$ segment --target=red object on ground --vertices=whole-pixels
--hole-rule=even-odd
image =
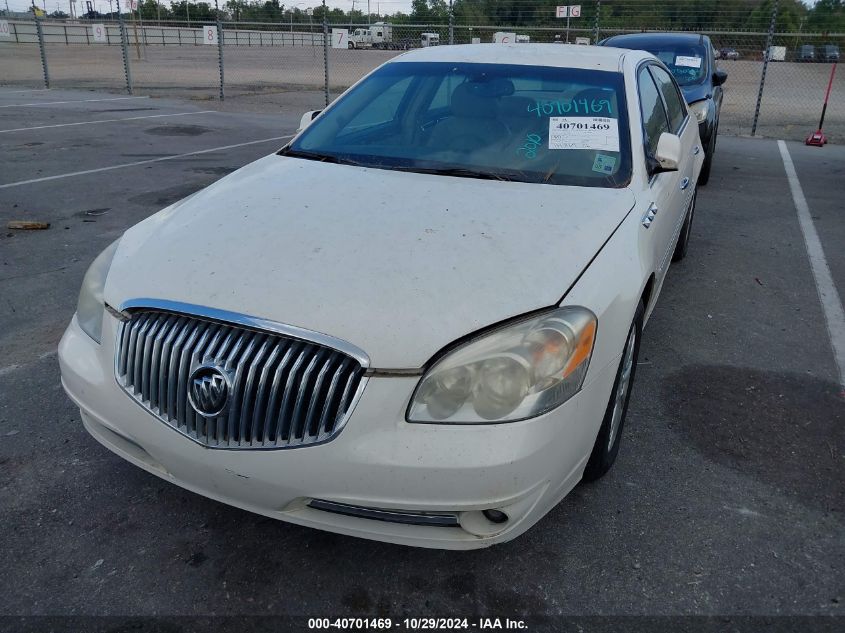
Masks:
[[[822,129],[825,115],[833,80],[835,75],[837,63],[834,63],[831,70],[831,74],[826,92],[819,125],[817,131],[810,136],[805,140],[805,144],[809,146],[815,146],[822,147],[827,143],[827,139],[823,133]]]

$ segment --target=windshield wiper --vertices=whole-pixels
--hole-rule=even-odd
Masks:
[[[342,158],[333,155],[323,154],[308,151],[287,149],[279,152],[279,155],[288,157],[301,158],[322,162],[337,164],[364,166],[364,164],[350,159]]]
[[[430,168],[407,166],[394,166],[387,168],[402,171],[416,172],[419,173],[481,179],[504,181],[508,182],[521,179],[519,174],[505,174],[481,171],[468,168],[460,168],[456,167],[450,168]]]

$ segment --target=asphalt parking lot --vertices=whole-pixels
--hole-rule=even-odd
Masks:
[[[526,535],[502,546],[475,552],[430,551],[377,543],[305,529],[241,511],[184,491],[128,464],[90,438],[60,386],[55,346],[73,313],[82,276],[93,257],[132,224],[283,144],[295,129],[301,112],[265,114],[205,111],[200,103],[88,92],[0,89],[0,526],[1,615],[440,615],[842,615],[845,598],[845,393],[822,308],[832,296],[820,296],[777,141],[721,136],[710,184],[700,190],[689,258],[672,268],[646,332],[620,456],[614,469],[600,482],[580,486]],[[836,290],[845,298],[845,148],[836,145],[818,149],[787,143]],[[46,231],[8,231],[11,219],[50,222]]]

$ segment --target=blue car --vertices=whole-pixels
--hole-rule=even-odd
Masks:
[[[647,51],[658,57],[673,74],[682,91],[691,111],[698,121],[700,138],[705,150],[706,158],[697,184],[705,185],[709,179],[717,138],[720,110],[723,98],[723,87],[728,73],[716,67],[714,49],[709,38],[703,35],[686,33],[639,33],[613,36],[602,41],[598,45]]]

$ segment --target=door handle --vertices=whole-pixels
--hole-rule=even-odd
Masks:
[[[655,203],[651,203],[644,216],[642,220],[642,224],[645,228],[649,228],[651,224],[655,218],[658,211],[658,208]]]
[[[700,148],[699,146],[695,146],[693,152],[694,155],[698,155],[700,152]]]
[[[684,177],[681,182],[680,185],[680,189],[683,190],[687,189],[691,180],[687,177]]]

